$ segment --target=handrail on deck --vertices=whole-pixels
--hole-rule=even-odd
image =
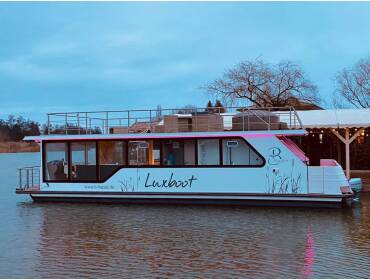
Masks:
[[[30,190],[39,190],[40,188],[40,166],[31,166],[27,167],[23,167],[18,169],[19,175],[19,182],[18,189],[21,190],[25,191]]]
[[[177,116],[181,118],[193,118],[187,125],[192,131],[202,131],[200,120],[200,116],[207,113],[222,116],[224,130],[253,130],[253,125],[257,122],[264,124],[267,130],[276,130],[272,119],[278,117],[280,122],[284,123],[286,127],[283,129],[299,129],[304,127],[294,107],[276,107],[256,108],[234,107],[215,107],[213,108],[157,109],[144,110],[146,109],[126,110],[67,112],[48,113],[47,128],[46,134],[110,134],[111,129],[116,128],[126,129],[128,133],[139,133],[152,132],[155,127],[162,124],[165,116]]]

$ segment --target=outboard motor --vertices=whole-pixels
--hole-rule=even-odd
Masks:
[[[353,192],[358,193],[362,191],[362,182],[361,178],[353,178],[349,180],[349,184],[351,189],[352,189]]]

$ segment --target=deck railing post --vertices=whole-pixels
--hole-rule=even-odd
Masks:
[[[26,169],[26,188],[29,188],[29,169]]]
[[[289,128],[292,129],[292,119],[291,121],[292,111],[290,106],[289,109]]]
[[[195,124],[194,131],[197,131],[197,110],[199,109],[195,108]]]
[[[48,119],[47,124],[47,134],[50,135],[50,114],[47,114]]]
[[[110,133],[109,132],[109,113],[107,110],[106,115],[106,134]]]
[[[77,120],[78,130],[78,134],[82,134],[80,132],[80,122],[79,113],[77,113]]]
[[[68,120],[67,113],[65,113],[65,133],[67,136],[68,132]]]
[[[127,121],[128,121],[127,125],[128,133],[130,133],[130,111],[127,111]]]
[[[85,122],[85,134],[88,134],[88,121],[87,117],[88,119],[87,113],[86,111],[85,115],[85,119],[86,117]]]
[[[34,183],[34,173],[33,175],[34,169],[31,169],[31,186],[33,189]]]
[[[152,111],[150,108],[149,112],[150,118],[149,124],[150,122],[149,129],[151,133],[152,131]]]
[[[247,120],[247,128],[249,132],[250,130],[250,115],[248,111]]]
[[[242,131],[245,131],[245,118],[244,107],[242,110]]]
[[[22,189],[23,188],[22,185],[22,169],[19,169],[19,188]]]

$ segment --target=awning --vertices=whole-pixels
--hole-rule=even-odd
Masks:
[[[297,111],[299,117],[305,129],[306,128],[361,128],[370,127],[370,109],[334,109],[332,110],[319,110]]]

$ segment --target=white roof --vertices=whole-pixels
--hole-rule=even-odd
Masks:
[[[355,127],[359,128],[364,127],[370,127],[370,108],[368,109],[343,109],[323,110],[319,110],[297,111],[304,128],[347,128]]]
[[[141,133],[119,134],[92,134],[70,135],[59,134],[49,135],[27,136],[22,140],[31,141],[56,140],[93,140],[116,139],[149,139],[172,138],[192,138],[197,137],[201,138],[216,137],[237,137],[241,136],[252,137],[260,137],[276,135],[278,136],[282,135],[286,136],[297,136],[306,135],[307,131],[303,129],[290,130],[250,131],[231,131],[209,132],[192,132],[170,133]]]

